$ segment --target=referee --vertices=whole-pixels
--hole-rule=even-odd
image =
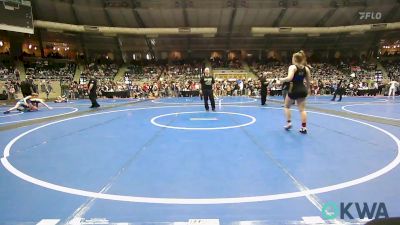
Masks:
[[[33,80],[32,80],[29,78],[25,80],[20,83],[20,87],[22,94],[24,98],[33,94],[31,93],[34,93],[34,87],[32,83],[33,83]]]
[[[335,101],[337,95],[339,95],[339,101],[338,99],[339,103],[342,99],[343,93],[345,92],[345,88],[342,86],[344,86],[343,83],[343,79],[340,78],[338,83],[337,84],[336,89],[334,93],[333,98],[332,97],[331,101]]]
[[[204,103],[206,111],[209,111],[208,99],[210,99],[212,110],[213,111],[215,111],[215,102],[213,92],[213,87],[215,82],[214,77],[211,76],[209,68],[207,66],[204,71],[204,76],[201,77],[200,82],[201,87],[200,87],[202,94],[204,98]]]
[[[267,80],[267,76],[273,74],[270,72],[263,72],[263,73],[260,78],[261,88],[260,94],[261,96],[261,104],[262,106],[266,105],[266,104],[268,89],[269,82]]]
[[[90,108],[97,108],[101,106],[97,103],[97,81],[93,75],[90,78],[88,85],[88,88],[89,98],[92,104]]]

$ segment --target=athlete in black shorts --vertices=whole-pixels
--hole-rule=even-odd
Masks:
[[[284,82],[282,85],[282,93],[283,101],[285,102],[288,92],[288,91],[290,84],[289,82]],[[284,102],[283,107],[285,104]]]
[[[309,67],[307,67],[305,52],[301,51],[293,54],[292,61],[293,65],[289,66],[288,75],[286,78],[281,79],[281,82],[289,82],[288,94],[285,100],[285,107],[284,109],[287,120],[287,124],[284,128],[289,131],[292,127],[291,120],[291,114],[290,107],[296,100],[301,116],[302,126],[300,130],[301,133],[306,134],[307,130],[306,126],[307,116],[305,109],[305,101],[307,96],[310,89],[310,78],[311,76]],[[306,81],[306,85],[304,84],[304,80]]]

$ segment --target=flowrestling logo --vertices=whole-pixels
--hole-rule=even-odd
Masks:
[[[380,12],[359,12],[360,18],[360,20],[380,20],[382,17],[382,13]]]
[[[322,218],[326,220],[331,220],[340,218],[341,219],[353,219],[357,218],[362,219],[369,218],[367,219],[389,218],[388,212],[385,204],[381,202],[378,203],[376,202],[369,204],[365,202],[361,203],[355,202],[350,202],[346,203],[342,202],[338,204],[334,202],[328,202],[323,205],[322,210]]]

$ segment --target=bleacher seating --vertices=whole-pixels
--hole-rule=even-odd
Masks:
[[[62,61],[44,60],[37,60],[35,61],[28,61],[24,62],[26,74],[28,78],[36,79],[57,80],[71,80],[73,79],[76,67],[76,64],[72,62],[61,60]]]

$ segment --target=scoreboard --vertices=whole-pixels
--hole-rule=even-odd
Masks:
[[[33,20],[31,2],[26,0],[0,0],[0,30],[5,30],[17,32],[33,34],[34,32]]]

